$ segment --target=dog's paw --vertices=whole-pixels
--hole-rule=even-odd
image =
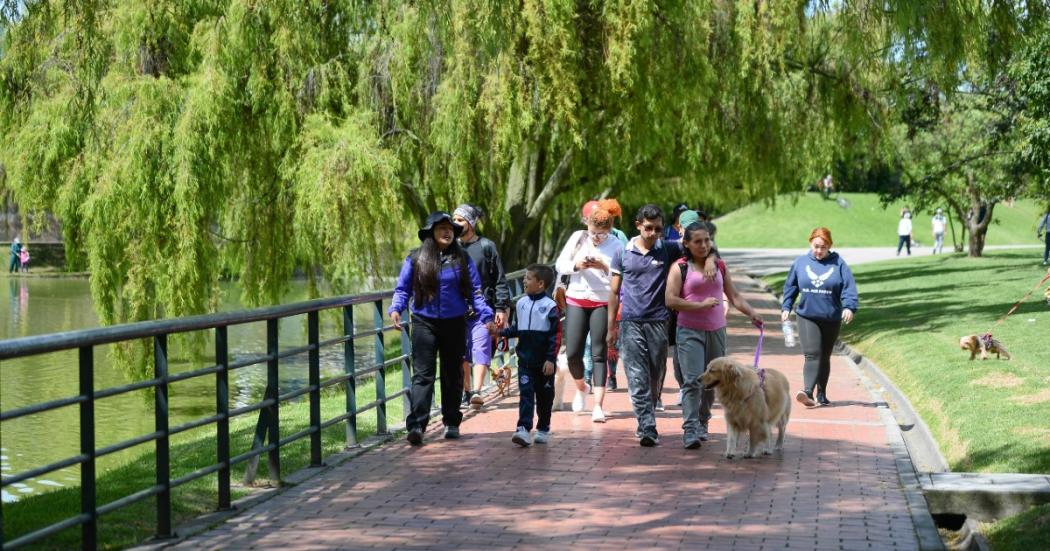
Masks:
[[[732,460],[735,456],[733,453],[727,452],[723,454],[723,456],[725,459]]]
[[[767,449],[762,452],[762,455],[766,456],[770,456],[773,454],[772,450]]]

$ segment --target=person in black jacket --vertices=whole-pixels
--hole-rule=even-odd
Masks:
[[[456,208],[453,214],[453,222],[463,228],[459,238],[460,245],[475,263],[481,278],[481,287],[486,303],[495,313],[495,322],[497,329],[502,328],[505,324],[511,296],[498,250],[493,242],[477,234],[477,223],[485,216],[479,207],[469,204],[462,204]],[[493,337],[477,318],[468,314],[467,345],[463,364],[464,382],[464,392],[461,405],[479,409],[484,402],[480,394],[484,374],[491,362],[493,350]]]
[[[545,293],[554,284],[555,276],[553,269],[543,264],[533,264],[527,267],[523,283],[526,295],[517,302],[514,323],[501,331],[501,336],[518,338],[515,349],[518,358],[519,414],[516,430],[512,437],[512,442],[525,448],[534,442],[530,435],[533,425],[533,412],[537,415],[535,443],[540,444],[550,441],[550,424],[554,395],[555,362],[560,345],[558,337],[560,333],[560,313],[554,300]]]

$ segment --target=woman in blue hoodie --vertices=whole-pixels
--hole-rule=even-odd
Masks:
[[[401,329],[401,312],[410,304],[412,315],[412,344],[413,374],[410,392],[410,410],[406,417],[407,439],[412,445],[420,445],[430,417],[438,355],[440,360],[442,415],[445,438],[454,439],[460,436],[459,426],[463,416],[459,408],[463,385],[461,363],[465,352],[467,315],[470,310],[491,330],[494,316],[482,294],[479,274],[474,263],[455,240],[462,230],[447,212],[436,212],[429,215],[424,225],[417,233],[422,245],[406,258],[401,269],[388,314],[396,328]]]
[[[797,258],[790,269],[783,288],[782,321],[788,321],[790,313],[798,297],[797,309],[798,329],[805,360],[804,369],[804,389],[797,392],[796,399],[807,407],[830,404],[826,393],[830,370],[830,356],[840,331],[841,323],[850,323],[859,305],[856,284],[849,268],[837,253],[831,252],[832,240],[830,230],[824,226],[812,230],[809,241],[810,252]],[[816,389],[816,402],[813,396]]]

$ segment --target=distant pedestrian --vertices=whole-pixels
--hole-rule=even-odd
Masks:
[[[23,246],[23,247],[20,253],[20,259],[21,271],[28,274],[29,270],[30,254],[27,246]]]
[[[595,405],[592,410],[592,421],[599,423],[605,422],[603,406],[607,382],[607,342],[606,338],[610,287],[610,267],[613,257],[624,249],[619,240],[611,236],[613,218],[610,212],[599,205],[590,214],[587,231],[578,231],[571,235],[557,258],[556,268],[559,273],[569,275],[569,281],[565,292],[566,308],[564,333],[568,366],[577,388],[577,393],[572,405],[573,411],[578,413],[584,409],[587,391],[584,379],[584,347],[587,337],[590,336],[593,368],[592,378]]]
[[[13,273],[17,272],[20,266],[20,254],[22,249],[22,245],[19,237],[15,237],[12,242],[10,252],[9,273]]]
[[[827,386],[830,374],[830,357],[840,331],[841,323],[850,324],[858,307],[857,287],[850,269],[837,253],[829,251],[833,243],[830,230],[824,227],[817,227],[810,233],[810,252],[797,258],[792,265],[784,284],[781,320],[786,323],[797,300],[797,316],[800,339],[805,360],[804,367],[804,388],[797,393],[796,399],[808,407],[830,404],[827,394]]]
[[[555,273],[548,265],[536,264],[527,266],[523,281],[525,296],[518,300],[515,309],[515,315],[509,327],[502,329],[500,335],[518,339],[515,349],[518,359],[519,415],[512,441],[522,447],[530,446],[534,441],[538,444],[547,443],[551,438],[550,423],[555,391],[554,387],[557,356],[559,347],[560,315],[556,303],[545,293],[554,283]],[[531,436],[534,412],[537,417],[535,440]]]
[[[1045,241],[1043,259],[1043,266],[1047,265],[1050,260],[1050,205],[1048,205],[1045,213],[1042,217],[1037,229],[1037,239],[1045,235]]]
[[[685,226],[681,220],[681,216],[691,210],[686,203],[679,203],[672,208],[671,215],[663,235],[663,238],[668,241],[681,241],[683,230]]]
[[[609,329],[607,339],[610,345],[619,341],[620,354],[627,377],[633,410],[638,422],[637,435],[642,446],[650,447],[659,443],[655,419],[655,407],[661,396],[657,395],[659,381],[666,370],[668,333],[667,328],[668,312],[664,300],[668,269],[681,255],[681,246],[679,242],[663,240],[663,213],[656,205],[648,204],[639,209],[634,221],[639,234],[613,258],[611,287],[609,293]],[[620,320],[616,321],[616,310],[620,303],[621,286],[623,291],[623,306]]]
[[[494,331],[493,314],[482,294],[480,277],[474,263],[455,239],[463,231],[446,211],[431,213],[417,234],[422,244],[405,259],[399,275],[388,314],[395,327],[402,328],[401,312],[409,306],[412,313],[411,329],[413,372],[410,394],[410,410],[406,417],[407,439],[412,445],[420,445],[430,417],[438,359],[440,355],[441,399],[442,420],[445,427],[444,438],[459,439],[462,414],[459,407],[463,384],[462,363],[466,345],[466,316],[470,307],[490,331]]]
[[[483,219],[484,213],[479,207],[469,204],[463,204],[454,209],[452,221],[463,229],[458,242],[475,264],[481,280],[481,289],[486,303],[494,312],[494,322],[497,328],[503,328],[510,305],[511,294],[506,281],[504,269],[498,250],[493,242],[477,233],[478,223]],[[480,393],[485,373],[491,363],[493,352],[493,337],[473,309],[469,309],[467,316],[467,336],[466,353],[463,364],[464,390],[462,405],[479,409],[484,402]]]
[[[897,233],[899,238],[897,252],[898,257],[903,247],[907,247],[907,255],[910,256],[911,252],[912,227],[911,212],[906,206],[902,211],[898,226]]]
[[[685,382],[682,388],[683,444],[686,449],[698,449],[703,441],[708,440],[708,424],[714,399],[713,389],[702,389],[699,380],[710,361],[726,355],[726,310],[722,303],[723,294],[730,304],[749,317],[756,326],[762,327],[762,320],[734,286],[725,264],[721,259],[716,259],[716,268],[713,278],[704,273],[705,264],[713,257],[709,230],[701,221],[685,227],[683,243],[685,257],[679,260],[668,273],[665,297],[667,306],[678,312],[677,343],[677,354]]]
[[[942,254],[944,237],[947,221],[941,208],[937,208],[931,222],[933,235],[934,239],[933,254]]]

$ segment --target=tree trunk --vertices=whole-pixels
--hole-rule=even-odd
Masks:
[[[986,201],[981,198],[980,193],[973,181],[973,174],[967,174],[967,191],[970,198],[970,211],[966,219],[966,224],[969,231],[969,244],[968,257],[981,257],[984,249],[988,227],[993,217],[993,213],[996,201]]]

